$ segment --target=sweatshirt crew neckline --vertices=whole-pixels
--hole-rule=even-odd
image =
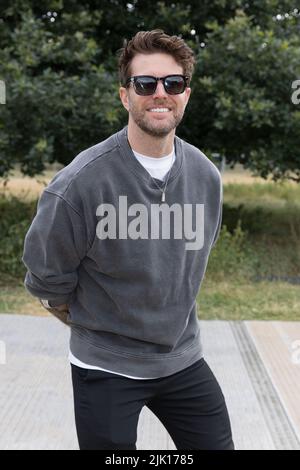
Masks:
[[[153,179],[162,185],[163,181],[159,179],[151,177],[149,173],[144,167],[138,160],[135,156],[131,147],[128,140],[128,126],[125,126],[122,130],[116,133],[116,138],[118,146],[121,150],[120,154],[125,163],[135,175],[148,184],[152,189],[158,189]],[[174,142],[174,149],[176,156],[176,158],[171,168],[168,182],[168,186],[178,177],[182,169],[184,156],[183,152],[181,139],[175,135]]]
[[[164,162],[164,163],[169,161],[171,160],[174,153],[175,153],[175,149],[173,145],[173,147],[172,152],[162,157],[153,157],[143,154],[140,153],[132,149],[134,155],[142,158],[146,161],[150,163],[157,163],[159,166],[159,163]]]

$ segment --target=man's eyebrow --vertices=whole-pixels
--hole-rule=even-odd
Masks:
[[[171,75],[182,75],[182,73],[176,72],[168,72],[164,74],[147,73],[138,73],[130,75],[132,76],[139,76],[141,75],[146,76],[163,77]]]

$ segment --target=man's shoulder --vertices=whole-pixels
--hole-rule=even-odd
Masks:
[[[46,188],[50,192],[63,196],[74,181],[89,178],[97,173],[102,166],[107,164],[108,161],[117,153],[118,145],[116,138],[116,134],[113,134],[106,139],[82,151],[66,166],[57,173]],[[95,165],[98,168],[95,174]]]
[[[215,178],[219,180],[221,179],[221,175],[219,170],[216,166],[200,149],[188,142],[182,139],[180,139],[182,143],[185,155],[186,155],[188,163],[191,166],[196,170],[198,169],[202,173],[204,172],[206,176],[210,175]]]

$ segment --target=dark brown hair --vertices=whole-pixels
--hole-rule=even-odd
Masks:
[[[171,36],[167,35],[162,29],[156,29],[151,31],[140,31],[130,40],[124,39],[123,46],[118,52],[119,60],[118,59],[119,73],[119,78],[121,86],[125,86],[126,81],[131,75],[130,65],[135,55],[139,53],[148,54],[159,52],[170,54],[183,69],[183,74],[189,77],[188,83],[189,85],[193,73],[195,62],[195,58],[193,50],[187,45],[183,39],[175,35]]]

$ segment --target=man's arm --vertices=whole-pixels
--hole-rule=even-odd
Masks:
[[[43,307],[61,321],[65,324],[69,326],[70,322],[70,319],[69,308],[67,304],[64,304],[56,306],[52,305],[53,304],[49,301],[44,299],[39,299]]]
[[[214,238],[211,247],[211,249],[215,247],[217,240],[218,240],[221,229],[223,213],[223,185],[221,177],[221,175],[219,172],[219,181],[220,187],[219,185],[220,193],[220,197],[219,216],[217,226],[215,232]]]
[[[45,307],[64,323],[68,324],[69,316],[68,307],[78,282],[78,268],[87,251],[87,244],[86,227],[80,214],[65,200],[61,196],[45,190],[40,198],[36,215],[25,238],[23,258],[27,271],[24,282],[26,289],[34,296],[49,302]]]
[[[215,247],[217,240],[218,240],[221,229],[222,221],[222,216],[223,212],[222,201],[220,205],[219,216],[218,223],[215,234],[214,239],[212,244],[211,249]]]

